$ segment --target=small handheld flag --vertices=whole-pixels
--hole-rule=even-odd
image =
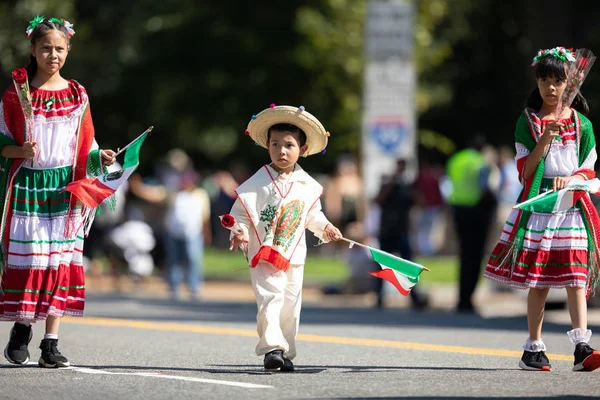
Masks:
[[[124,162],[122,170],[105,174],[92,178],[83,179],[71,182],[66,186],[65,190],[69,191],[81,201],[86,207],[93,208],[98,206],[108,197],[115,193],[118,189],[138,167],[139,161],[139,151],[145,139],[152,130],[152,126],[122,149],[117,154],[126,149]]]
[[[556,191],[548,191],[516,205],[512,208],[526,211],[546,213],[554,213],[567,210],[573,207],[587,193],[600,194],[600,180],[596,178],[591,180],[571,180],[563,189]]]
[[[429,269],[419,264],[393,255],[378,249],[344,238],[341,239],[348,242],[352,245],[356,245],[369,249],[374,261],[378,263],[382,268],[380,271],[370,272],[371,275],[388,281],[393,284],[402,295],[408,296],[411,290],[419,281],[420,275],[424,270],[429,272]]]

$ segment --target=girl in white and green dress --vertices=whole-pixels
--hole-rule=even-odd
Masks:
[[[516,288],[529,289],[527,307],[529,336],[523,346],[524,352],[519,364],[522,369],[550,371],[551,365],[545,353],[546,348],[541,336],[545,302],[550,288],[566,288],[569,311],[573,329],[566,333],[575,346],[573,371],[590,371],[600,367],[600,353],[588,345],[592,333],[587,326],[587,299],[594,291],[598,283],[600,221],[588,194],[576,206],[564,212],[550,213],[533,212],[516,209],[510,213],[500,238],[487,264],[485,277]],[[530,96],[525,109],[517,122],[515,137],[517,167],[523,187],[519,202],[529,199],[545,191],[562,189],[572,179],[593,179],[595,175],[594,167],[597,157],[592,123],[585,116],[589,110],[584,97],[578,94],[571,107],[561,111],[560,103],[566,84],[567,66],[576,60],[571,51],[561,47],[538,52],[533,64],[536,68],[537,87]]]
[[[85,208],[64,188],[69,182],[101,173],[103,165],[113,164],[115,152],[108,150],[99,150],[94,137],[94,130],[86,90],[77,81],[63,79],[59,72],[66,60],[70,47],[70,38],[74,32],[67,21],[38,16],[31,23],[27,31],[31,44],[31,61],[26,69],[18,69],[12,74],[16,85],[5,91],[0,104],[0,159],[2,170],[0,186],[0,204],[2,208],[0,269],[2,273],[0,292],[0,321],[15,321],[4,354],[10,363],[25,364],[29,361],[28,344],[32,336],[31,322],[45,320],[45,335],[40,346],[41,352],[40,367],[66,367],[70,362],[59,352],[57,347],[60,317],[66,316],[82,316],[85,298],[84,272],[82,262],[84,223],[91,210]],[[23,100],[23,89],[27,86],[31,87],[31,101]]]

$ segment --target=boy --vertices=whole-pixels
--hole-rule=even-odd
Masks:
[[[238,197],[231,211],[241,229],[232,233],[231,244],[235,249],[243,243],[247,243],[251,280],[257,303],[257,330],[259,339],[255,354],[264,356],[264,369],[292,372],[294,368],[292,361],[296,354],[295,340],[298,330],[304,265],[306,257],[305,229],[309,229],[323,242],[342,239],[342,233],[329,222],[321,210],[320,198],[323,192],[322,186],[312,178],[296,163],[299,157],[319,153],[326,147],[328,134],[318,120],[302,107],[273,106],[252,117],[246,132],[257,144],[268,149],[272,164],[263,167],[236,190]]]

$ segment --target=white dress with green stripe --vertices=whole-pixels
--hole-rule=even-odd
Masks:
[[[596,246],[593,233],[594,224],[583,212],[590,203],[589,198],[585,198],[582,206],[575,207],[563,212],[549,213],[525,213],[517,209],[512,210],[504,226],[500,239],[487,264],[484,276],[488,278],[516,288],[555,288],[574,287],[587,288],[589,294],[594,289],[597,266]],[[560,136],[550,147],[547,155],[540,164],[535,176],[526,180],[522,177],[527,158],[534,148],[549,120],[540,120],[532,110],[526,110],[518,121],[515,138],[517,155],[516,161],[525,189],[519,201],[525,201],[527,193],[532,196],[552,189],[553,177],[565,177],[581,174],[582,178],[593,178],[597,156],[594,136],[591,123],[584,115],[574,112],[571,118],[561,120]]]

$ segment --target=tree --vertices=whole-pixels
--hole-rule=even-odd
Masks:
[[[319,117],[332,133],[332,144],[326,157],[316,157],[315,167],[331,168],[337,154],[348,149],[357,150],[360,116],[360,93],[362,62],[362,23],[365,7],[354,7],[355,2],[336,0],[320,1],[256,2],[245,4],[232,0],[198,2],[187,0],[175,0],[168,3],[139,0],[134,8],[120,1],[109,0],[100,3],[80,2],[77,8],[83,28],[85,50],[74,56],[82,81],[87,82],[95,115],[101,115],[102,119],[96,118],[97,130],[115,146],[126,141],[123,136],[132,137],[150,124],[157,126],[145,154],[158,158],[168,147],[179,146],[196,155],[195,160],[199,166],[226,166],[232,158],[258,164],[265,161],[265,152],[254,148],[243,134],[251,115],[267,107],[271,103],[301,105]]]
[[[0,83],[5,87],[10,84],[10,74],[13,69],[23,65],[29,61],[29,42],[25,34],[29,21],[38,14],[49,16],[59,16],[68,20],[72,20],[74,0],[13,0],[0,3],[0,22],[2,29],[0,32],[0,66],[2,74],[0,74]]]

